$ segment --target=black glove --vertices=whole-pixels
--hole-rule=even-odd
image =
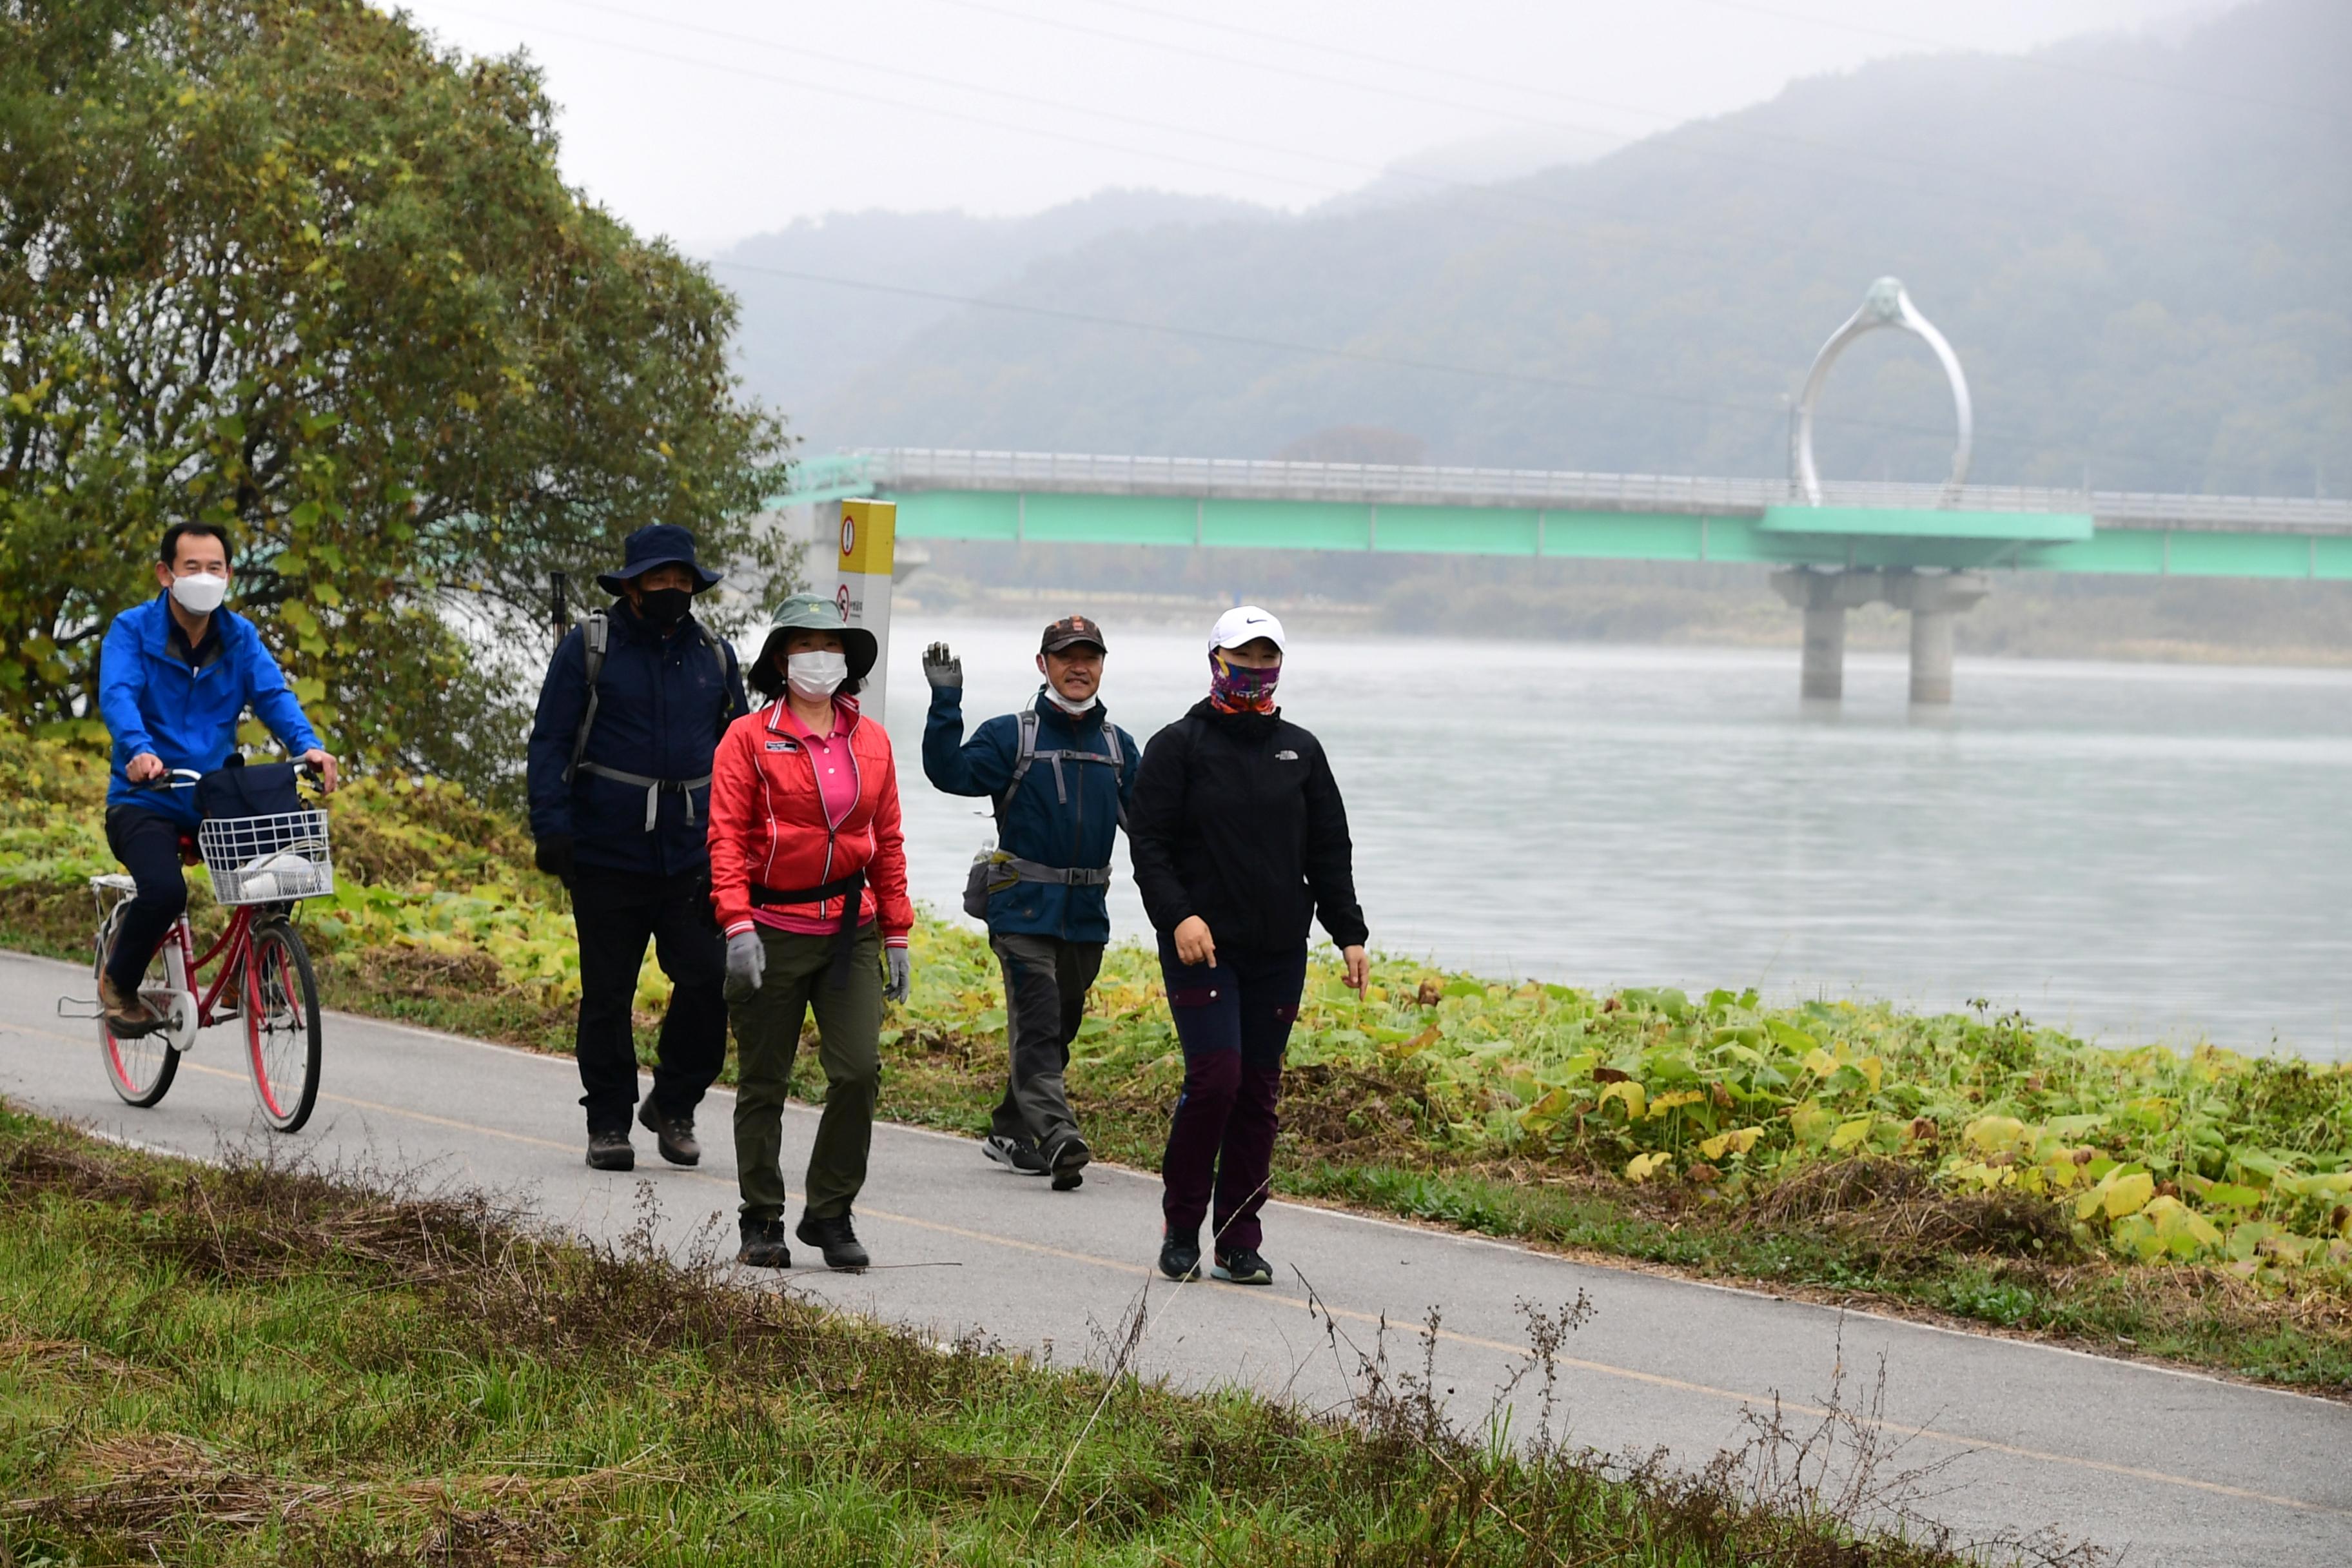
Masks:
[[[574,874],[574,841],[570,834],[551,834],[537,839],[535,846],[534,862],[540,870],[568,883]]]
[[[960,689],[963,683],[961,663],[945,643],[934,643],[926,649],[922,661],[922,670],[929,683],[935,689]]]

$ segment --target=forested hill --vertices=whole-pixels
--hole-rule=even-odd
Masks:
[[[1336,426],[1402,433],[1438,462],[1770,475],[1785,471],[1786,401],[1819,344],[1880,274],[1898,275],[1961,353],[1979,407],[1980,479],[2304,494],[2352,488],[2352,6],[2336,0],[2257,0],[2169,41],[2123,36],[2082,40],[2028,58],[1925,55],[1804,82],[1752,110],[1664,133],[1594,162],[1404,205],[1288,219],[1253,215],[1113,231],[1036,258],[988,296],[1030,310],[961,307],[874,355],[862,374],[787,411],[813,447],[888,443],[1264,456]],[[1951,414],[1939,375],[1916,342],[1878,333],[1849,353],[1832,386],[1821,451],[1829,474],[1933,478],[1948,461]],[[1232,342],[1233,336],[1342,349],[1356,359]],[[1169,333],[1075,321],[1046,310],[1165,325]]]
[[[898,213],[884,211],[838,213],[741,240],[712,258],[717,278],[738,296],[742,310],[732,346],[736,368],[762,400],[795,415],[837,392],[879,358],[925,329],[955,314],[954,299],[986,294],[1013,280],[1040,258],[1070,251],[1113,233],[1272,216],[1241,202],[1160,192],[1114,190],[1023,217],[979,217],[958,212]],[[851,289],[814,285],[798,275],[853,279],[876,287]]]

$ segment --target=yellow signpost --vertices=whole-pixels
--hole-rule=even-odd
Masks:
[[[884,717],[889,653],[889,627],[895,550],[896,506],[892,501],[854,498],[839,502],[837,599],[846,624],[872,632],[880,650],[875,668],[867,678],[859,700],[862,710],[878,721]]]

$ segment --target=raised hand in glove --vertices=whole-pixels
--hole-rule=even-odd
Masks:
[[[963,684],[961,663],[946,643],[930,644],[925,651],[922,661],[923,672],[930,686],[936,689],[960,689]]]
[[[889,1003],[904,1003],[911,992],[911,961],[908,949],[901,947],[887,947],[885,952],[887,975],[883,997]]]
[[[724,998],[731,1003],[748,1000],[761,989],[764,969],[764,946],[757,931],[743,931],[728,938],[723,990]]]
[[[535,840],[534,862],[540,870],[569,883],[574,873],[574,840],[570,834],[551,834]]]

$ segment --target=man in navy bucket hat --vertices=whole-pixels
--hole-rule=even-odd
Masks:
[[[710,908],[705,830],[712,762],[720,735],[748,708],[734,649],[695,620],[692,601],[721,580],[697,562],[693,533],[674,524],[647,524],[626,537],[623,566],[596,579],[615,600],[564,636],[540,693],[527,764],[531,822],[540,868],[562,879],[572,890],[583,984],[576,1037],[592,1168],[624,1172],[635,1166],[628,1123],[639,1092],[632,1011],[647,941],[673,987],[660,1029],[653,1089],[636,1113],[667,1162],[689,1166],[699,1162],[694,1112],[723,1064],[727,1025],[723,944]]]

